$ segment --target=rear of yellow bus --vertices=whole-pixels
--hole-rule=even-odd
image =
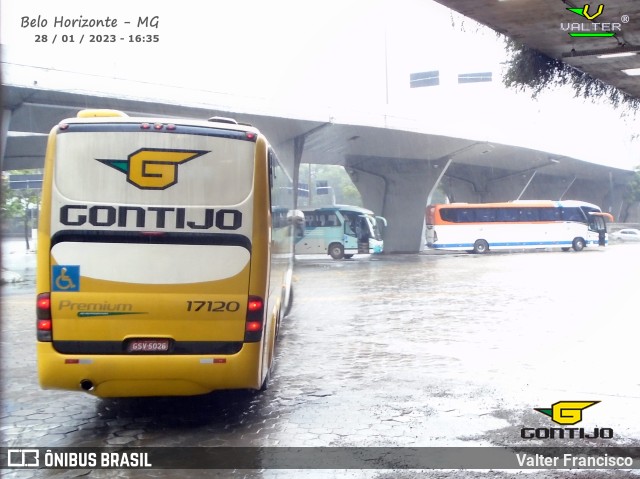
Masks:
[[[114,112],[84,111],[77,118],[66,120],[52,129],[46,154],[41,221],[38,236],[37,314],[37,349],[39,378],[41,387],[85,391],[100,397],[194,395],[220,389],[259,388],[265,383],[272,358],[275,326],[267,305],[269,264],[269,189],[266,139],[254,128],[224,123],[135,119]]]

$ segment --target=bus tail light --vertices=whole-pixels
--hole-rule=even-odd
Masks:
[[[37,341],[48,342],[52,341],[52,329],[51,306],[50,293],[46,292],[47,293],[42,293],[37,296],[36,305],[37,329]]]
[[[248,296],[247,311],[245,327],[245,335],[244,342],[257,342],[261,340],[263,327],[264,305],[263,299],[257,296]]]

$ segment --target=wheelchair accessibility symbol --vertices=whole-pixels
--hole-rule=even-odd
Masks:
[[[52,291],[64,291],[71,292],[80,290],[80,265],[54,265],[52,271]]]

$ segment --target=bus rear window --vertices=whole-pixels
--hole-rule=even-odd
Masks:
[[[81,131],[58,135],[55,165],[55,186],[61,196],[73,201],[149,205],[234,205],[242,202],[251,194],[255,143],[217,136],[137,131]]]

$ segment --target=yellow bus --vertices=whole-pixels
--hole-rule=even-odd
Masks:
[[[82,110],[76,118],[64,120],[51,130],[46,153],[41,216],[38,234],[37,309],[37,353],[40,387],[83,391],[102,397],[198,395],[221,389],[265,389],[272,367],[278,327],[291,304],[293,255],[291,176],[259,130],[222,117],[202,120],[135,118],[113,110]]]

